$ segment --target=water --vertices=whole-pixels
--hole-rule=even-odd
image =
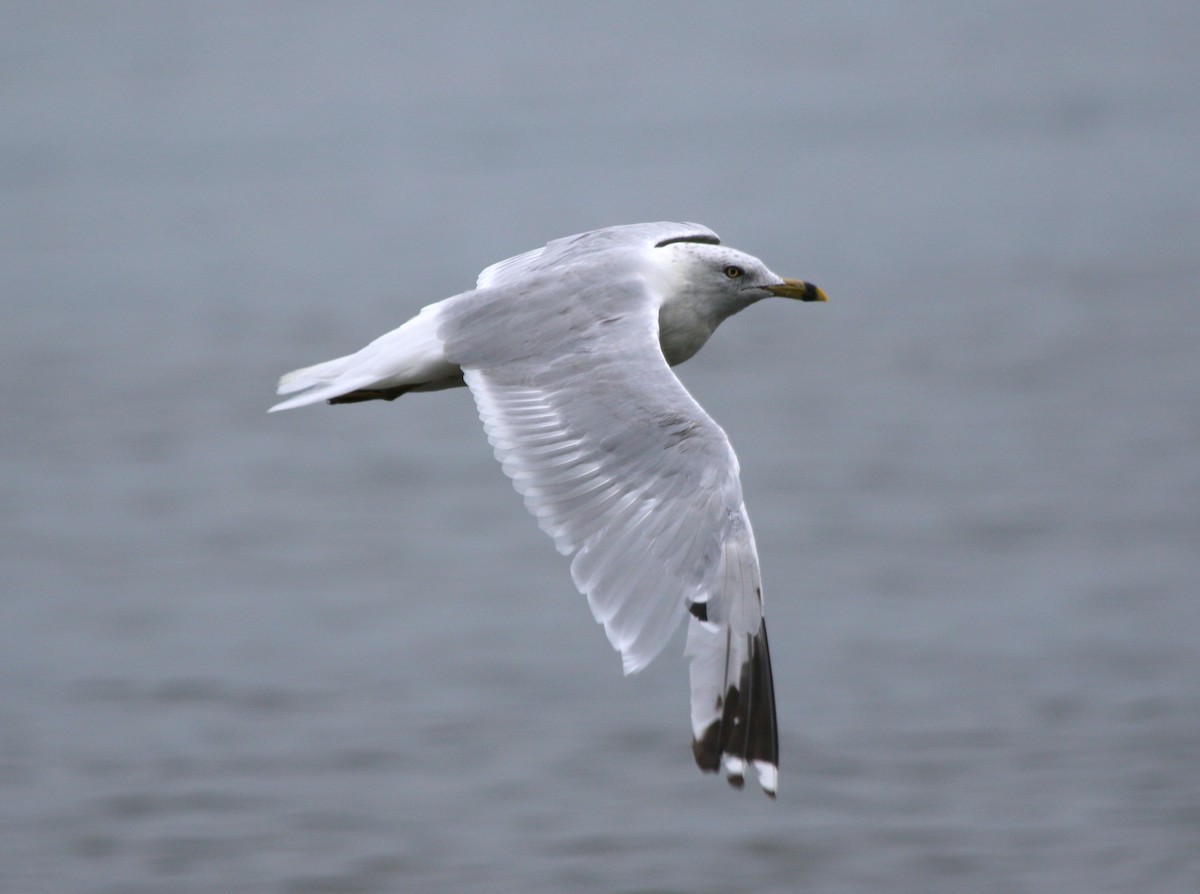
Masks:
[[[13,892],[754,891],[1192,892],[1200,887],[1200,482],[1197,366],[1200,100],[1196,4],[860,4],[844,3],[408,9],[379,5],[7,4],[1,9],[0,398],[0,889]],[[614,222],[698,219],[780,271],[821,284],[829,306],[763,305],[732,321],[681,375],[735,442],[764,567],[782,730],[781,798],[734,792],[691,767],[681,642],[638,678],[626,679],[556,556],[494,465],[466,393],[420,394],[395,403],[264,415],[278,373],[356,348],[430,301],[467,287],[482,266],[556,236]]]

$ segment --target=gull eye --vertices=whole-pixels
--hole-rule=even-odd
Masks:
[[[723,270],[724,275],[730,279],[736,279],[744,275],[744,271],[741,267],[734,265],[726,265]]]

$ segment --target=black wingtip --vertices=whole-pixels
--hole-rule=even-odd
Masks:
[[[740,768],[749,763],[772,768],[777,776],[778,760],[778,733],[773,683],[765,621],[750,641],[749,658],[742,668],[737,686],[729,686],[719,705],[721,716],[707,727],[701,736],[693,740],[693,752],[698,767],[705,772],[718,772],[725,757],[733,767]],[[742,772],[731,772],[728,777],[731,785],[740,789],[745,781]],[[767,784],[763,788],[769,796],[775,797],[773,785]]]
[[[720,769],[722,749],[721,736],[722,722],[718,720],[709,725],[705,730],[701,737],[693,740],[693,754],[698,767],[705,772],[715,773]]]
[[[746,760],[763,762],[778,768],[778,730],[772,672],[765,619],[763,620],[752,644],[749,664],[749,690],[752,694],[748,708],[747,750],[744,756]]]

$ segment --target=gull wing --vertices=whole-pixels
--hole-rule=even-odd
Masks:
[[[444,305],[439,331],[447,360],[462,367],[495,454],[532,513],[562,554],[573,554],[571,576],[631,674],[651,662],[683,619],[690,615],[687,653],[691,658],[692,719],[696,760],[703,769],[716,772],[723,758],[731,782],[740,786],[746,762],[754,764],[763,787],[773,796],[777,777],[777,733],[757,555],[742,497],[737,460],[722,429],[703,411],[670,370],[658,344],[658,297],[649,293],[638,269],[645,239],[635,248],[561,255],[551,274],[531,270],[506,286],[504,269],[491,279],[500,285],[455,297]]]
[[[512,284],[531,274],[547,271],[563,263],[576,264],[586,253],[603,251],[618,246],[637,246],[648,248],[683,241],[702,242],[719,245],[719,238],[715,232],[700,224],[681,222],[658,222],[605,228],[554,240],[544,246],[490,265],[479,274],[476,287],[480,289]]]

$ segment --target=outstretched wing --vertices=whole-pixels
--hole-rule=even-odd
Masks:
[[[477,280],[477,289],[509,285],[531,274],[542,272],[563,264],[577,264],[588,254],[594,254],[616,247],[641,246],[647,248],[685,241],[719,244],[720,240],[715,232],[700,224],[681,222],[657,222],[610,227],[553,240],[546,245],[493,264],[483,270]]]
[[[504,270],[491,277],[492,286],[445,302],[439,331],[447,360],[462,368],[496,455],[530,510],[563,554],[572,554],[571,575],[631,674],[651,662],[689,611],[691,617],[687,651],[691,658],[692,715],[696,760],[703,769],[716,771],[723,757],[731,781],[740,785],[746,761],[754,763],[763,787],[773,795],[777,776],[776,726],[757,558],[742,499],[737,460],[725,435],[682,386],[665,361],[658,344],[658,297],[648,292],[637,260],[647,249],[640,244],[625,250],[615,246],[573,257],[568,252],[543,273],[536,265],[509,281]],[[689,232],[676,224],[681,239]]]

